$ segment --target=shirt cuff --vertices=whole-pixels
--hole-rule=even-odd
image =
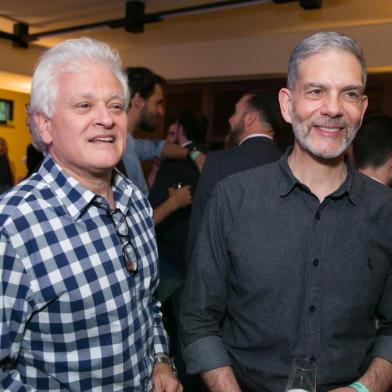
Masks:
[[[392,363],[392,336],[383,335],[379,335],[376,340],[372,351],[372,356],[375,357],[380,357]]]
[[[195,374],[200,373],[217,368],[227,366],[231,366],[231,361],[227,351],[221,338],[217,336],[210,336],[196,340],[184,348],[184,358],[187,365],[187,372],[190,374]]]
[[[161,157],[162,157],[162,153],[165,143],[166,145],[166,140],[160,140],[158,143],[158,152],[159,152],[158,156]]]
[[[154,330],[154,354],[162,354],[169,355],[169,346],[168,337],[164,329],[163,328],[155,327]]]

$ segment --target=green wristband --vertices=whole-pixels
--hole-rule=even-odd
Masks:
[[[357,391],[360,392],[369,392],[368,388],[360,382],[355,382],[351,384],[350,383],[349,387],[353,388]]]
[[[189,154],[190,159],[193,161],[195,161],[197,158],[201,153],[200,151],[196,150],[192,151]]]

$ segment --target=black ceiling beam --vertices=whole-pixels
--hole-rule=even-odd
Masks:
[[[9,33],[1,31],[0,32],[0,38],[8,39],[12,41],[16,41],[17,39],[14,35],[14,34]]]
[[[299,0],[300,5],[306,10],[315,9],[320,9],[322,6],[322,0]],[[280,4],[296,1],[299,1],[297,0],[273,0],[275,3]]]
[[[307,10],[312,9],[320,9],[322,6],[322,0],[300,0],[300,3],[303,8]]]
[[[133,33],[139,33],[144,31],[144,24],[162,21],[166,18],[176,16],[216,10],[224,8],[248,5],[254,3],[262,2],[266,3],[272,0],[231,0],[219,1],[212,3],[187,7],[147,14],[144,14],[144,3],[138,0],[132,0],[126,2],[126,17],[122,19],[117,19],[87,24],[60,29],[45,31],[33,34],[28,34],[28,25],[24,23],[16,23],[14,26],[14,34],[10,34],[5,32],[0,31],[0,38],[10,39],[17,46],[27,48],[29,43],[44,37],[64,34],[77,31],[93,29],[104,27],[117,28],[123,28]],[[321,8],[321,4],[322,0],[299,0],[304,9]],[[282,3],[291,2],[296,0],[274,0],[274,3]]]
[[[29,34],[28,32],[29,28],[28,24],[21,22],[13,24],[13,37],[14,35],[13,46],[16,47],[27,48],[28,46],[29,41],[28,40]]]
[[[28,38],[31,41],[37,40],[44,37],[57,35],[64,34],[77,31],[85,30],[94,29],[107,26],[112,28],[123,27],[124,23],[124,19],[113,19],[115,20],[110,20],[102,22],[98,22],[82,25],[65,28],[41,32],[29,35]]]

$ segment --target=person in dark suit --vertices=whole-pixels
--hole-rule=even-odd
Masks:
[[[156,228],[160,269],[160,284],[158,288],[158,298],[163,304],[163,312],[166,323],[166,327],[172,343],[172,354],[174,355],[180,379],[186,391],[188,388],[188,379],[185,372],[185,364],[182,358],[181,348],[178,339],[176,326],[178,321],[179,303],[181,296],[181,290],[185,281],[185,254],[191,210],[191,205],[183,208],[179,208],[163,220]],[[162,161],[156,175],[155,180],[149,192],[149,199],[153,208],[164,202],[175,189],[186,187],[190,189],[192,197],[195,193],[199,177],[199,171],[191,159],[186,160],[174,159],[167,159]],[[170,125],[169,132],[174,142],[186,148],[190,151],[200,150],[205,137],[207,126],[207,119],[202,113],[186,109],[180,114],[179,118]]]
[[[191,160],[167,159],[162,161],[154,182],[149,194],[149,199],[152,206],[154,208],[164,202],[173,190],[183,187],[189,187],[193,197],[195,193],[199,177],[199,171]],[[158,247],[160,256],[168,260],[179,268],[184,268],[185,262],[185,252],[188,229],[191,210],[191,205],[178,209],[161,222],[156,228]],[[204,140],[207,127],[207,119],[203,114],[189,109],[184,109],[176,121],[171,124],[168,131],[175,134],[175,142],[191,151],[200,148]]]
[[[26,161],[27,173],[26,177],[28,177],[34,173],[37,172],[44,158],[44,154],[32,143],[31,143],[27,146],[26,153]]]
[[[275,161],[281,156],[281,152],[273,140],[274,135],[280,127],[281,120],[277,105],[277,100],[270,92],[248,92],[236,103],[234,113],[229,119],[231,140],[235,140],[237,145],[224,150],[215,151],[208,154],[200,177],[197,191],[193,203],[186,254],[187,265],[191,259],[197,234],[208,199],[217,182],[234,173]]]

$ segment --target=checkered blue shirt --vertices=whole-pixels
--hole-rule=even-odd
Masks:
[[[116,173],[113,188],[116,207],[126,216],[130,230],[130,239],[138,259],[138,272],[131,276],[126,269],[122,249],[122,243],[106,210],[96,205],[97,200],[103,200],[63,172],[48,154],[38,173],[23,182],[4,195],[0,201],[0,272],[1,276],[0,299],[0,390],[7,391],[149,391],[154,353],[168,353],[167,338],[161,320],[160,304],[154,300],[154,292],[158,284],[157,254],[151,206],[138,189],[127,179]]]

